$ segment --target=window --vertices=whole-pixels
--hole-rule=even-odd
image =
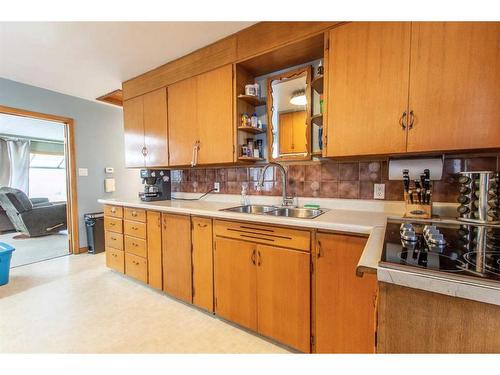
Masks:
[[[36,197],[44,197],[49,199],[49,201],[66,201],[66,180],[65,159],[63,155],[31,153],[30,158],[29,183],[29,196],[33,198]]]

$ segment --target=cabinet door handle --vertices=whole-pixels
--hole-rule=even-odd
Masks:
[[[134,230],[138,230],[138,228],[134,226],[130,229]]]
[[[410,121],[408,127],[410,131],[413,127],[415,119],[415,116],[413,111],[412,109],[409,113],[409,117]]]
[[[146,156],[148,153],[147,147],[145,145],[142,149],[142,151],[141,151],[143,156]]]
[[[137,216],[137,212],[136,211],[132,211],[131,216],[136,217]]]
[[[257,253],[258,255],[258,260],[257,265],[260,266],[261,266],[262,262],[261,258],[261,254],[259,250]]]
[[[111,213],[116,213],[116,208],[112,207],[110,210]]]
[[[251,260],[254,266],[255,264],[256,266],[256,251],[255,248],[252,252]]]
[[[135,247],[138,247],[138,244],[134,242],[134,243],[131,244]]]
[[[198,227],[203,228],[207,227],[208,224],[203,224],[197,223]]]
[[[317,244],[317,258],[320,258],[322,256],[321,251],[321,243],[318,239]]]
[[[399,124],[404,131],[406,128],[406,124],[408,124],[404,121],[406,121],[407,113],[405,110],[399,120]]]
[[[109,225],[111,226],[115,226],[115,223],[114,222],[110,222]]]
[[[196,166],[198,162],[198,152],[200,145],[200,141],[198,140],[194,143],[192,156],[191,167],[192,167]]]

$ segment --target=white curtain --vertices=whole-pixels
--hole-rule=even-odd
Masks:
[[[22,190],[24,192],[28,195],[29,193],[29,176],[30,154],[30,142],[27,140],[15,140],[0,138],[0,186],[6,186]]]

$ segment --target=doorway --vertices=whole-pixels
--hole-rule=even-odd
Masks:
[[[78,213],[76,195],[76,181],[74,143],[74,121],[69,118],[0,106],[0,163],[8,168],[2,168],[4,174],[0,173],[0,241],[8,243],[16,248],[11,262],[14,267],[69,254],[76,254],[80,252],[78,236]],[[4,173],[9,168],[9,173]]]

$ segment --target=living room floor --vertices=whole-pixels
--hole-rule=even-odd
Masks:
[[[287,353],[285,349],[203,312],[175,300],[157,291],[106,268],[104,253],[96,255],[71,255],[12,269],[9,284],[0,287],[0,331],[2,335],[0,342],[0,352],[23,353],[41,352],[46,353]]]
[[[12,246],[16,249],[12,254],[11,267],[16,267],[33,263],[62,256],[69,254],[69,248],[68,235],[67,231],[60,231],[62,232],[41,237],[23,238],[22,234],[15,232],[0,234],[0,241],[8,244]]]

